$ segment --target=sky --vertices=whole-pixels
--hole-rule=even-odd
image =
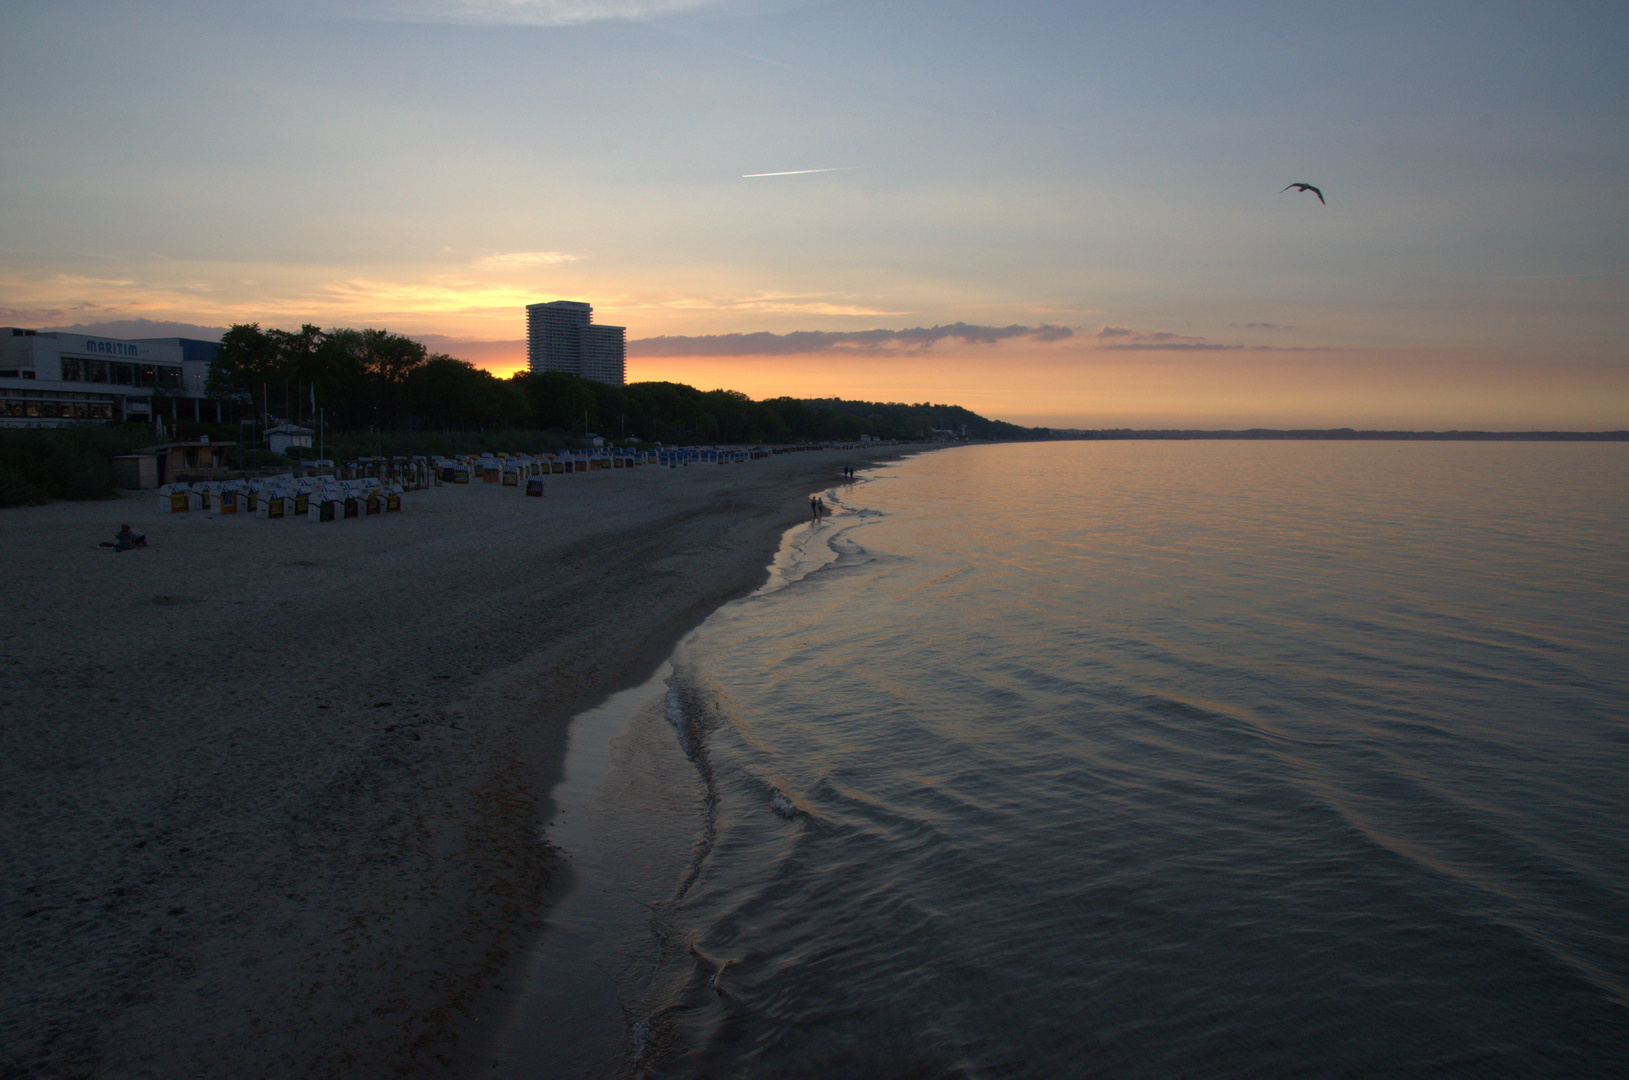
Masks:
[[[1629,5],[1619,3],[1161,3],[748,0],[74,0],[0,3],[0,324],[32,328],[118,326],[200,336],[234,323],[388,328],[506,376],[524,364],[524,305],[559,298],[593,303],[596,321],[627,327],[629,381],[666,380],[750,394],[958,404],[1009,422],[1065,427],[1311,427],[1605,430],[1629,426]]]

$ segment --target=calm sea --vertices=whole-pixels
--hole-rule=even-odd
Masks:
[[[575,862],[578,886],[560,907],[502,1057],[508,1075],[702,1077],[1480,1077],[1629,1075],[1629,446],[1617,444],[1191,442],[988,445],[925,454],[824,491],[833,516],[789,532],[768,586],[699,627],[655,680],[579,720],[554,832]]]

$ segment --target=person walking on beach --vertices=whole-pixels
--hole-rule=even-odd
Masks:
[[[811,517],[812,521],[818,521],[819,515],[819,508],[817,498],[811,495],[810,500]]]

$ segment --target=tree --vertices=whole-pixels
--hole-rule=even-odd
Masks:
[[[354,426],[398,427],[402,419],[404,402],[403,387],[410,374],[427,361],[427,350],[425,346],[408,338],[377,329],[358,330],[338,329],[328,333],[316,351],[319,365],[339,397],[345,421]]]
[[[244,394],[253,394],[252,388],[269,381],[278,367],[278,348],[272,338],[260,330],[258,323],[232,325],[222,337],[219,348],[213,358],[206,376],[205,389],[210,398],[231,399]]]
[[[579,436],[583,433],[585,422],[591,430],[600,424],[600,401],[590,381],[560,372],[519,372],[510,381],[518,386],[531,403],[536,421],[544,427]]]
[[[738,443],[855,438],[863,433],[883,438],[922,438],[938,427],[982,438],[1044,438],[1047,432],[989,420],[957,406],[781,398],[756,403],[738,391],[702,390],[668,381],[612,386],[559,372],[523,372],[503,381],[461,359],[431,354],[417,341],[380,329],[324,331],[307,323],[299,331],[261,330],[257,323],[229,327],[209,371],[205,389],[212,397],[263,400],[264,388],[313,386],[334,427],[462,429],[541,426],[575,437],[590,429],[611,437],[627,436],[670,443]]]
[[[496,427],[529,426],[533,421],[533,406],[523,389],[512,380],[501,380],[465,361],[437,354],[411,370],[404,380],[403,391],[407,409],[406,426],[445,430],[463,430]]]
[[[396,427],[403,421],[404,386],[413,372],[427,363],[427,349],[417,341],[382,330],[323,329],[307,323],[297,331],[261,330],[258,324],[237,324],[225,332],[206,379],[206,391],[214,397],[261,400],[268,388],[313,387],[317,398],[336,425]]]

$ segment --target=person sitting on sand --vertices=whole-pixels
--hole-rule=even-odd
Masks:
[[[119,532],[115,536],[115,542],[114,547],[115,551],[123,551],[138,547],[145,547],[147,542],[145,535],[132,529],[130,525],[126,523],[121,525]]]

